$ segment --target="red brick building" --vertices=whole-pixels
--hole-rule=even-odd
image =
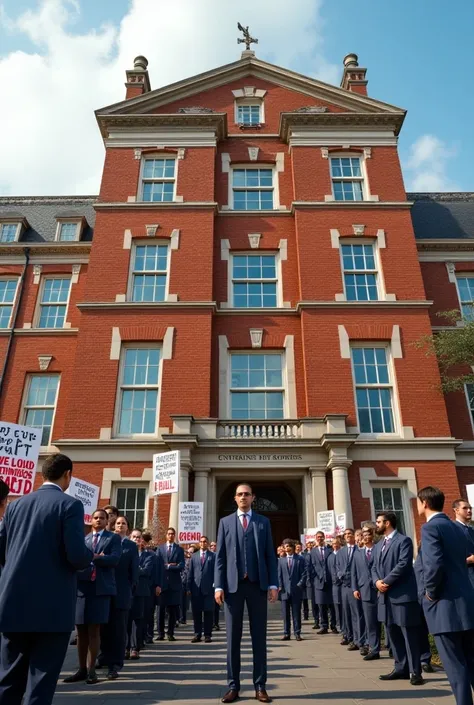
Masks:
[[[406,532],[414,536],[418,520],[413,507],[417,489],[432,482],[441,486],[452,501],[474,477],[474,441],[471,410],[464,394],[440,395],[437,363],[412,344],[441,324],[434,312],[459,306],[459,298],[474,297],[474,202],[462,194],[405,194],[396,141],[406,112],[367,96],[366,73],[353,54],[345,58],[341,87],[335,87],[264,62],[247,49],[236,63],[151,91],[146,60],[139,56],[127,75],[126,100],[96,112],[106,151],[100,194],[94,197],[0,198],[0,358],[3,362],[0,418],[43,427],[44,455],[56,449],[73,457],[76,475],[101,486],[101,503],[115,502],[138,524],[151,524],[153,505],[150,493],[153,452],[181,449],[180,494],[159,499],[161,524],[176,523],[178,500],[204,500],[206,532],[214,537],[218,518],[231,510],[234,482],[245,478],[254,484],[260,508],[271,517],[276,541],[315,525],[317,512],[332,507],[357,526],[381,508],[396,508]]]

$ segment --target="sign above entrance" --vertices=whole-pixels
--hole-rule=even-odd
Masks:
[[[153,455],[153,496],[174,493],[178,492],[180,465],[180,451],[177,450]]]
[[[259,462],[263,461],[278,462],[299,461],[303,460],[303,456],[300,454],[286,454],[270,453],[268,454],[257,453],[253,454],[218,454],[218,460],[222,462]]]

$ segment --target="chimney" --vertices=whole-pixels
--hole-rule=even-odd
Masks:
[[[343,61],[344,66],[344,70],[341,82],[341,88],[348,90],[367,96],[367,84],[366,75],[367,69],[359,67],[357,54],[353,53],[346,55]]]
[[[150,91],[151,89],[148,71],[147,72],[148,60],[143,56],[137,56],[134,60],[134,69],[126,71],[126,99],[134,98]]]

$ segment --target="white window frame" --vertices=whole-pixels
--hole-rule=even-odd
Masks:
[[[82,219],[74,218],[57,218],[57,224],[55,238],[56,242],[76,242],[80,240],[80,238],[82,227]],[[61,240],[60,237],[63,224],[69,224],[71,223],[76,224],[76,232],[74,240]]]
[[[329,168],[331,184],[331,195],[330,199],[339,203],[358,203],[370,200],[370,191],[366,163],[366,159],[364,155],[360,153],[348,152],[338,152],[334,153],[330,152],[328,156]],[[333,177],[332,172],[332,158],[355,158],[359,159],[361,172],[362,177]],[[340,181],[357,181],[361,183],[362,187],[362,201],[350,201],[348,200],[336,201],[334,189],[334,181]]]
[[[73,282],[71,274],[65,273],[63,274],[51,274],[53,275],[44,274],[41,278],[38,294],[36,309],[34,319],[34,328],[44,331],[52,331],[63,330],[66,328],[70,328],[70,324],[67,320],[72,287]],[[47,281],[52,279],[69,279],[70,283],[67,302],[58,304],[43,304],[42,300],[44,293],[46,279]],[[63,328],[39,328],[41,313],[43,306],[53,306],[56,305],[65,305],[66,309],[64,320]]]
[[[228,291],[227,300],[230,304],[230,308],[236,308],[243,311],[262,310],[266,310],[273,311],[283,307],[282,274],[282,268],[280,250],[274,250],[268,251],[255,249],[253,250],[231,251],[228,261]],[[275,256],[276,280],[266,280],[262,279],[252,280],[237,280],[245,282],[255,282],[276,281],[276,298],[277,302],[276,307],[262,307],[250,308],[236,307],[234,303],[234,295],[233,260],[235,256]]]
[[[166,281],[164,302],[169,301],[169,287],[170,277],[171,255],[171,241],[169,240],[153,238],[149,238],[145,240],[137,240],[133,239],[129,267],[129,271],[127,291],[127,301],[133,302],[133,288],[135,272],[134,267],[137,247],[146,245],[167,246],[167,258]],[[153,302],[157,304],[162,302]]]
[[[236,125],[244,125],[246,129],[257,128],[265,123],[264,106],[264,102],[263,98],[255,97],[248,97],[246,98],[239,98],[234,101],[234,120]],[[259,106],[259,123],[244,123],[239,121],[239,106]]]
[[[377,238],[341,238],[339,245],[342,282],[345,300],[354,303],[366,302],[362,299],[348,300],[345,278],[345,273],[361,274],[368,273],[375,274],[378,301],[385,300],[385,290],[383,278],[379,246]],[[344,270],[343,247],[344,245],[360,245],[365,246],[369,245],[373,248],[376,270]]]
[[[413,514],[409,497],[408,496],[408,491],[407,482],[403,480],[392,479],[386,478],[388,479],[372,480],[370,482],[370,503],[372,520],[375,522],[376,518],[376,514],[373,492],[374,489],[395,488],[401,489],[403,512],[405,521],[406,535],[413,538],[414,534],[414,523]]]
[[[163,344],[151,342],[133,342],[131,341],[121,345],[117,385],[113,429],[113,437],[118,438],[143,439],[159,437],[159,427],[161,400],[163,369]],[[123,387],[122,383],[125,365],[126,350],[131,349],[151,349],[156,347],[160,352],[160,358],[158,372],[157,406],[156,411],[155,429],[153,433],[149,434],[122,434],[119,432],[120,426],[121,410],[121,406]],[[142,387],[145,389],[151,388],[151,384],[150,387]]]
[[[279,209],[280,205],[279,194],[279,184],[277,168],[275,164],[269,164],[261,162],[248,164],[248,162],[241,164],[232,164],[229,169],[228,202],[230,210],[235,210],[234,205],[234,189],[233,185],[234,177],[234,171],[242,169],[251,170],[272,170],[272,187],[238,187],[237,190],[273,191],[273,209],[251,210],[241,210],[235,211],[241,213],[270,213]]]
[[[401,437],[403,429],[401,417],[393,354],[392,350],[390,345],[383,341],[366,341],[362,342],[354,341],[350,345],[350,356],[355,412],[357,420],[357,432],[363,439],[383,439],[397,437]],[[366,387],[369,385],[356,385],[355,373],[352,350],[357,348],[359,349],[366,348],[382,348],[386,351],[387,359],[387,366],[389,373],[390,385],[374,385],[374,388],[390,388],[392,400],[392,412],[394,427],[394,431],[387,433],[376,433],[362,432],[360,428],[359,413],[357,399],[357,387]]]
[[[464,384],[464,392],[466,400],[467,407],[471,425],[471,427],[474,434],[474,406],[471,408],[468,391],[468,383]],[[474,387],[474,382],[470,385]]]
[[[253,424],[264,423],[283,423],[286,419],[290,418],[289,411],[289,391],[287,367],[285,350],[267,349],[258,348],[260,349],[240,350],[229,350],[227,358],[227,380],[228,380],[226,412],[227,419],[232,420],[234,424],[249,422]],[[277,354],[281,356],[282,366],[282,387],[275,388],[271,387],[267,388],[262,388],[262,392],[269,391],[283,391],[283,419],[251,419],[241,420],[237,419],[233,420],[231,414],[231,404],[232,388],[231,384],[232,376],[232,370],[231,359],[233,355],[263,355],[268,355]],[[256,391],[261,388],[240,388],[239,391]]]
[[[145,489],[145,498],[144,519],[143,528],[148,527],[150,494],[149,495],[150,486],[150,482],[121,482],[117,481],[112,483],[111,504],[118,507],[117,501],[118,489]],[[123,510],[123,514],[128,518],[126,510]],[[130,524],[130,531],[132,531],[135,527]]]
[[[8,324],[5,328],[0,328],[0,330],[7,330],[11,328],[12,323],[12,319],[15,309],[17,299],[18,291],[18,287],[20,279],[18,276],[2,275],[0,277],[0,281],[15,281],[16,283],[15,289],[14,298],[12,303],[0,303],[1,308],[12,305],[12,310]]]
[[[20,221],[4,220],[0,222],[0,246],[10,244],[14,242],[18,242],[19,241],[22,224],[22,222]],[[13,241],[2,241],[3,234],[3,230],[4,226],[10,226],[12,225],[16,226],[16,230],[15,237]]]
[[[469,305],[469,302],[462,302],[461,297],[459,285],[459,279],[472,279],[474,282],[474,273],[470,272],[456,272],[455,275],[456,290],[458,298],[459,307],[463,321],[467,321],[474,320],[474,297],[472,304],[472,319],[465,317],[463,311],[463,305]]]
[[[178,167],[180,161],[177,154],[148,153],[146,154],[142,154],[141,159],[139,179],[138,190],[136,200],[145,203],[150,203],[150,207],[156,206],[157,204],[168,203],[172,203],[178,200],[177,195]],[[165,177],[158,179],[145,179],[144,176],[145,162],[148,160],[158,160],[163,159],[174,160],[175,164],[174,176],[173,179],[169,177]],[[145,182],[158,183],[165,183],[174,182],[173,195],[172,201],[145,201],[143,198],[143,188]]]
[[[54,405],[51,426],[51,435],[49,444],[46,446],[41,446],[41,448],[50,448],[54,445],[51,442],[53,436],[53,432],[61,385],[61,374],[53,372],[33,372],[26,375],[21,405],[21,418],[20,422],[22,425],[26,425],[27,411],[31,408],[36,408],[27,406],[27,401],[31,383],[32,377],[51,377],[53,376],[58,378],[58,382],[55,403]],[[51,408],[49,407],[36,407],[39,408]]]

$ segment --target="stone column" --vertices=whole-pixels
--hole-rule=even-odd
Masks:
[[[311,480],[312,484],[312,492],[315,520],[315,526],[317,526],[317,513],[328,509],[327,505],[326,468],[320,468],[310,467]]]
[[[201,469],[195,470],[194,500],[197,502],[203,502],[204,517],[203,526],[203,533],[207,535],[208,525],[208,506],[209,502],[208,483],[208,478],[210,469],[206,468],[207,469]]]
[[[217,539],[217,521],[216,490],[216,479],[215,474],[211,471],[209,478],[208,487],[209,491],[207,519],[207,531],[209,535],[209,540],[213,541]]]
[[[351,461],[347,461],[344,465],[341,463],[330,463],[329,466],[332,471],[333,483],[333,494],[334,510],[336,514],[346,513],[346,527],[353,527],[352,511],[348,475],[348,471]]]

